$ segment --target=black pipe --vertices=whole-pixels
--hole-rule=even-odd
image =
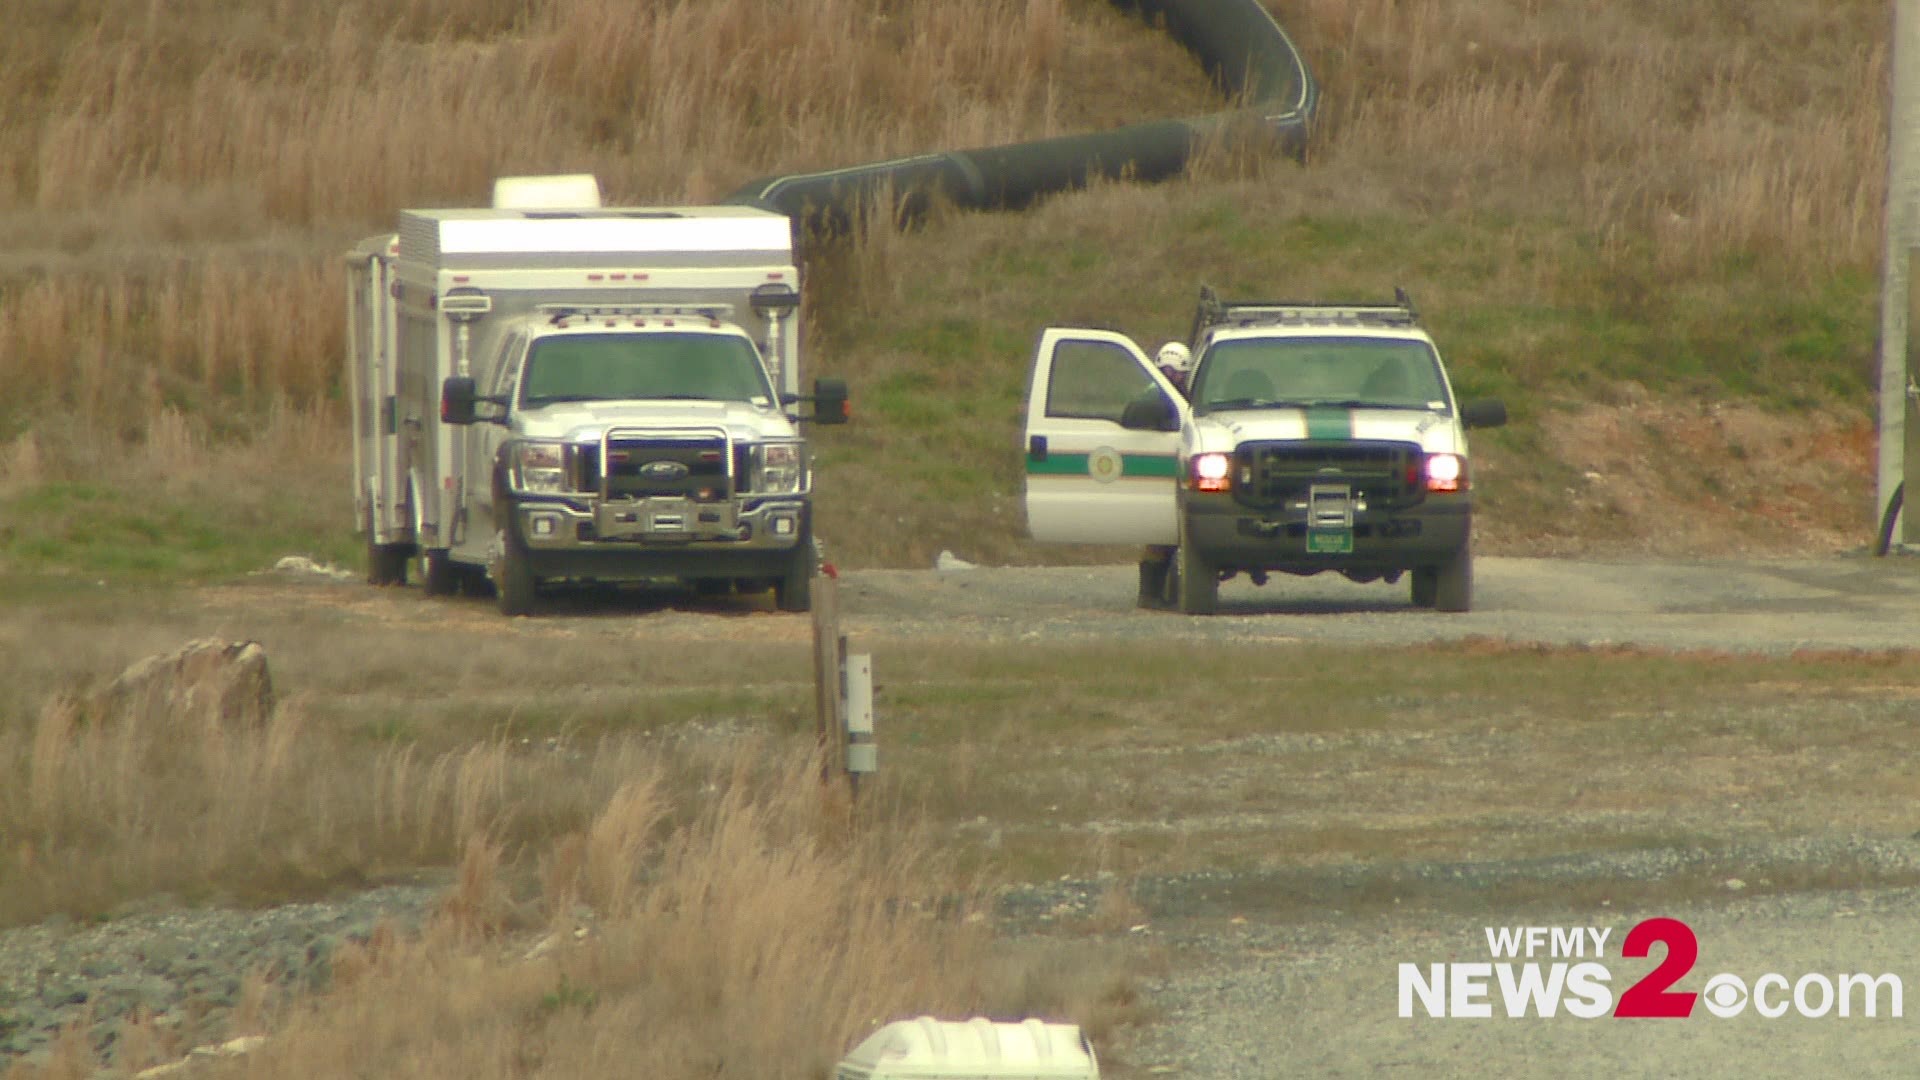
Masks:
[[[802,236],[848,232],[864,208],[890,200],[896,222],[918,219],[938,199],[966,209],[1021,209],[1044,195],[1084,187],[1093,177],[1155,182],[1182,174],[1199,144],[1235,131],[1258,133],[1270,139],[1280,152],[1301,157],[1318,101],[1318,86],[1292,42],[1259,0],[1112,0],[1118,7],[1163,21],[1169,32],[1201,60],[1218,88],[1238,107],[1206,117],[1139,124],[1106,131],[971,150],[940,152],[841,169],[758,179],[723,199],[723,203],[755,205],[792,217]]]

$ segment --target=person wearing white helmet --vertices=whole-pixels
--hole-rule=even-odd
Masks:
[[[1168,591],[1171,579],[1169,575],[1177,548],[1149,545],[1143,552],[1139,564],[1139,606],[1146,608],[1171,608],[1174,601]],[[1155,358],[1156,365],[1178,392],[1186,396],[1193,363],[1191,352],[1187,345],[1177,341],[1170,341],[1160,346]]]
[[[1183,395],[1187,392],[1187,381],[1192,365],[1192,357],[1188,346],[1176,341],[1169,341],[1161,346],[1157,353],[1156,362],[1161,371]]]

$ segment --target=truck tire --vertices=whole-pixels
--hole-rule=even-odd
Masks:
[[[1137,604],[1138,608],[1155,610],[1168,608],[1168,579],[1172,569],[1172,559],[1156,552],[1143,557],[1139,563],[1139,578]]]
[[[1465,542],[1447,562],[1436,568],[1433,607],[1440,612],[1467,612],[1471,609],[1473,584],[1473,566],[1470,542]]]
[[[368,506],[364,514],[363,525],[367,541],[368,584],[379,586],[402,585],[406,584],[408,554],[407,545],[377,544],[373,539],[375,533],[372,507]]]
[[[1413,606],[1417,608],[1429,609],[1435,606],[1439,575],[1439,567],[1416,567],[1411,574],[1411,601]]]
[[[788,557],[783,575],[774,582],[775,609],[784,612],[808,612],[811,608],[811,586],[817,563],[817,558],[811,537],[802,540]]]
[[[512,526],[502,529],[500,548],[501,554],[494,573],[497,607],[501,614],[507,616],[531,615],[537,606],[537,581],[532,573],[525,544]]]
[[[1173,574],[1177,579],[1176,592],[1179,610],[1190,615],[1213,615],[1217,612],[1219,583],[1217,571],[1206,561],[1188,535],[1184,519],[1181,524],[1180,543],[1174,562]]]
[[[461,568],[451,560],[447,549],[430,549],[425,553],[423,581],[425,592],[430,596],[447,596],[456,594],[460,589]]]

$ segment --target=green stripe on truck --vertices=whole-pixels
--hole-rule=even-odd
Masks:
[[[1345,408],[1310,408],[1305,411],[1308,440],[1318,441],[1346,441],[1353,439],[1352,412]]]
[[[1089,475],[1089,454],[1065,454],[1053,453],[1042,461],[1029,454],[1026,460],[1027,475]],[[1176,460],[1172,455],[1122,454],[1122,477],[1174,477],[1177,472]]]

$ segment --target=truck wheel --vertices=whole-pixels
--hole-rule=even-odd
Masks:
[[[1157,551],[1142,558],[1139,563],[1139,578],[1137,606],[1144,609],[1163,609],[1167,607],[1168,578],[1172,570],[1172,558]]]
[[[451,559],[447,549],[429,549],[425,554],[424,589],[429,596],[444,596],[453,595],[459,591],[460,579],[460,569]]]
[[[379,586],[402,585],[406,583],[408,554],[406,545],[378,544],[373,541],[374,533],[373,511],[370,505],[364,514],[363,525],[367,541],[368,584]]]
[[[1411,602],[1415,608],[1433,608],[1435,604],[1439,575],[1439,567],[1416,567],[1411,574]]]
[[[809,538],[802,541],[788,558],[784,573],[774,583],[775,605],[777,610],[785,612],[808,612],[811,607],[811,584],[816,568],[817,558],[813,544]]]
[[[500,548],[501,553],[493,575],[496,589],[496,603],[501,614],[508,616],[530,615],[535,610],[537,599],[537,582],[532,573],[524,543],[513,528],[502,529]]]
[[[1217,612],[1219,579],[1216,571],[1199,552],[1189,536],[1183,520],[1181,528],[1180,544],[1175,559],[1174,573],[1177,578],[1177,594],[1179,610],[1191,615],[1211,615]]]
[[[1471,609],[1473,583],[1471,543],[1463,543],[1451,558],[1435,570],[1434,608],[1443,612],[1467,612]]]

